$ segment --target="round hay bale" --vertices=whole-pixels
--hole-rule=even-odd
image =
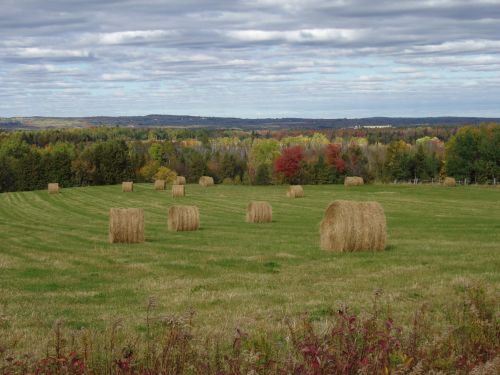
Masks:
[[[144,242],[144,210],[141,208],[111,208],[110,211],[109,236],[109,241],[112,243],[139,243]]]
[[[272,206],[268,202],[260,201],[251,201],[247,207],[246,222],[253,223],[267,223],[272,222]]]
[[[386,220],[383,208],[378,202],[362,202],[337,200],[329,204],[326,210],[322,221],[320,225],[320,242],[322,250],[337,251],[381,251],[385,249],[386,235]]]
[[[173,231],[191,231],[198,230],[200,225],[200,220],[198,207],[194,206],[180,205],[174,205],[169,208],[168,214],[168,230]]]
[[[299,198],[304,197],[304,191],[301,185],[290,185],[287,192],[287,197],[292,198]]]
[[[206,176],[201,176],[199,180],[199,185],[203,186],[204,187],[214,186],[214,181],[212,177]]]
[[[184,197],[185,195],[185,185],[173,185],[172,188],[172,196],[173,198],[180,197]]]
[[[443,185],[447,187],[454,187],[456,186],[456,182],[455,178],[449,177],[445,177],[444,182],[443,180]]]
[[[59,185],[58,183],[49,183],[48,186],[48,193],[51,194],[58,194],[60,190]]]
[[[186,178],[183,176],[177,176],[174,182],[175,185],[186,185]]]
[[[165,190],[166,185],[166,181],[164,180],[155,180],[154,185],[155,190],[160,191]]]
[[[122,192],[133,192],[133,182],[122,182]]]
[[[364,181],[362,177],[352,176],[350,177],[345,177],[344,184],[344,186],[357,186],[364,185]]]

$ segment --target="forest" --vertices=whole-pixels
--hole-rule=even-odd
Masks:
[[[0,192],[45,189],[48,182],[58,182],[62,187],[115,184],[127,180],[145,182],[161,179],[171,180],[177,175],[184,175],[188,182],[196,182],[202,174],[212,176],[217,183],[262,185],[273,184],[329,184],[342,183],[345,176],[359,175],[369,182],[437,182],[445,176],[451,176],[466,183],[495,183],[500,173],[500,124],[486,123],[479,126],[445,127],[385,128],[381,129],[363,128],[308,130],[253,130],[148,128],[140,129],[117,127],[94,127],[82,129],[64,129],[0,131]]]
[[[430,126],[434,127],[451,126],[477,125],[488,122],[500,122],[499,118],[471,117],[377,117],[355,118],[250,118],[173,115],[152,114],[143,116],[103,116],[81,117],[44,117],[40,116],[30,117],[0,117],[0,129],[11,130],[32,130],[54,128],[78,128],[108,126],[123,126],[136,128],[185,127],[220,129],[236,128],[249,130],[274,129],[331,129],[350,128],[358,126],[378,126],[382,125],[396,127]]]

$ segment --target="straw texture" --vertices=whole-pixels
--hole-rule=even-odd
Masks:
[[[59,193],[60,190],[59,185],[58,183],[49,183],[48,186],[48,193],[51,194],[55,194]]]
[[[201,176],[199,180],[199,185],[203,186],[204,187],[214,186],[214,181],[212,177],[206,176]]]
[[[339,251],[380,251],[384,250],[386,241],[386,219],[383,208],[378,202],[360,202],[340,200],[336,200],[329,205],[326,210],[322,221],[320,225],[320,241],[322,250]]]
[[[133,192],[133,182],[122,182],[122,192]]]
[[[174,205],[169,208],[168,214],[168,230],[173,231],[191,231],[198,230],[200,225],[200,217],[198,207],[194,206],[180,205]]]
[[[185,185],[173,185],[172,188],[172,196],[173,198],[180,197],[184,197],[185,195]]]
[[[287,197],[292,198],[300,198],[304,197],[304,191],[301,185],[290,185],[287,192]]]
[[[267,223],[272,222],[272,206],[268,202],[260,201],[252,201],[248,204],[247,208],[246,221],[250,223]]]
[[[111,208],[110,211],[109,236],[109,241],[112,243],[139,243],[144,242],[144,210],[141,208]]]
[[[352,176],[350,177],[345,177],[344,184],[344,186],[357,186],[364,185],[364,181],[362,177]]]

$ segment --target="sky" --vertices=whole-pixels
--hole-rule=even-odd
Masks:
[[[0,0],[0,116],[73,116],[171,114],[254,118],[271,117],[352,118],[376,116],[467,116],[500,117],[500,0],[131,0]]]

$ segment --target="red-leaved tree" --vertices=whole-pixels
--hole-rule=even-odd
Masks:
[[[282,173],[290,180],[297,175],[298,171],[299,173],[300,163],[304,157],[304,153],[301,146],[292,146],[283,150],[280,156],[276,159],[275,164],[275,173]]]
[[[344,173],[346,168],[346,164],[343,158],[342,159],[342,154],[340,145],[336,144],[329,144],[326,146],[325,153],[326,159],[329,164],[335,166],[336,170],[340,173]]]

